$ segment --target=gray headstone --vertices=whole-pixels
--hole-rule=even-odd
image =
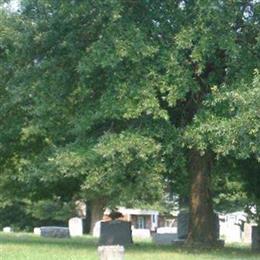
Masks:
[[[189,219],[190,216],[189,211],[185,210],[184,211],[180,211],[180,212],[177,217],[177,226],[178,238],[181,239],[186,239],[188,235]],[[218,240],[219,236],[219,228],[220,230],[219,223],[219,219],[217,214],[215,212],[214,214],[214,231]]]
[[[98,251],[99,259],[102,260],[123,260],[124,258],[124,251],[125,251],[123,246],[100,246],[99,248],[98,246]]]
[[[252,250],[260,251],[260,227],[258,226],[252,226]]]
[[[189,212],[185,210],[186,211],[180,211],[180,212],[177,217],[177,226],[178,238],[181,239],[186,239],[188,234],[189,220]]]
[[[217,213],[214,213],[214,219],[215,229],[215,233],[218,240],[220,236],[220,228],[219,217]]]
[[[46,226],[45,227],[41,227],[40,229],[41,233],[40,231],[42,237],[59,238],[69,238],[70,236],[69,232],[69,228],[65,227],[64,227]]]
[[[115,221],[101,222],[100,234],[99,243],[101,245],[121,245],[123,246],[128,245],[133,243],[132,238],[131,223],[129,222],[124,221],[114,220]]]
[[[177,234],[171,233],[155,233],[153,236],[153,242],[158,245],[172,245],[178,238]]]

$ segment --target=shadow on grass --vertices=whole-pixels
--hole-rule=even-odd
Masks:
[[[223,248],[217,249],[207,250],[192,248],[186,248],[172,245],[168,246],[156,245],[151,242],[147,241],[139,241],[131,246],[127,246],[126,249],[128,252],[141,253],[151,253],[156,255],[160,252],[169,253],[175,252],[181,254],[197,254],[208,254],[223,257],[228,255],[232,257],[238,256],[246,258],[252,256],[259,256],[260,258],[260,253],[254,252],[248,247],[236,245],[227,246]],[[83,249],[96,250],[98,246],[98,240],[90,236],[83,236],[82,238],[60,239],[38,237],[34,235],[23,233],[6,234],[0,233],[0,245],[7,245],[9,244],[25,246],[44,246],[64,248],[77,249]]]
[[[91,248],[95,249],[96,248],[98,244],[97,239],[94,238],[90,236],[85,236],[81,238],[72,238],[68,239],[54,238],[50,238],[38,237],[34,235],[22,233],[14,234],[1,234],[0,232],[0,245],[9,244],[32,246],[34,245],[45,246],[43,245],[62,247],[68,247],[77,249],[84,248]]]
[[[132,246],[128,247],[127,246],[127,250],[132,251],[139,252],[137,251],[144,252],[154,252],[156,255],[156,252],[165,252],[169,253],[173,252],[181,254],[185,254],[189,255],[190,254],[195,255],[208,254],[218,256],[223,256],[223,260],[225,256],[238,256],[243,257],[256,256],[260,257],[260,253],[252,251],[249,247],[236,245],[228,245],[223,248],[213,249],[204,249],[188,248],[177,246],[172,245],[168,246],[164,245],[156,245],[152,243],[137,243]]]

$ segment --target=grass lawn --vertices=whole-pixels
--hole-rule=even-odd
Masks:
[[[6,234],[0,233],[0,260],[84,260],[97,260],[97,241],[89,236],[84,236],[83,238],[63,239],[48,239],[35,236],[35,235],[19,233],[13,234]],[[216,259],[260,259],[260,254],[258,254],[251,252],[249,247],[243,246],[228,246],[223,249],[208,251],[188,250],[177,248],[170,246],[157,246],[149,241],[141,241],[130,247],[126,248],[126,256],[125,260],[171,260]]]

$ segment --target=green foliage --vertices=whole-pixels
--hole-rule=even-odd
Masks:
[[[35,219],[47,221],[51,222],[52,221],[62,221],[66,222],[70,218],[75,216],[76,215],[75,208],[75,204],[73,208],[73,203],[62,203],[59,199],[55,198],[51,200],[42,200],[38,201],[35,203],[29,203],[31,204],[26,206],[27,210]]]
[[[252,220],[253,219],[259,226],[260,222],[260,193],[259,188],[260,182],[259,173],[260,175],[259,166],[259,162],[253,157],[252,157],[242,161],[240,161],[237,166],[237,170],[239,171],[241,179],[242,179],[243,187],[246,192],[248,200],[246,207],[246,210]]]
[[[234,161],[229,158],[219,161],[215,167],[213,171],[214,176],[213,181],[213,192],[215,208],[218,212],[228,212],[243,211],[247,206],[250,200],[248,199],[247,192],[244,186],[244,182],[240,175],[240,170]]]
[[[0,227],[2,231],[3,227],[10,226],[15,230],[19,230],[32,229],[34,220],[32,216],[26,212],[25,207],[25,203],[12,203],[14,204],[8,206],[2,207],[0,207]]]
[[[121,132],[119,135],[115,134],[110,134],[104,135],[94,149],[97,154],[97,160],[95,164],[99,166],[90,168],[91,172],[84,183],[82,188],[87,194],[93,192],[93,195],[100,193],[109,198],[113,198],[115,205],[119,205],[121,202],[135,205],[140,204],[140,201],[151,202],[158,200],[162,194],[163,183],[162,174],[165,170],[163,163],[160,163],[160,154],[161,146],[152,139],[135,133]]]
[[[229,89],[225,84],[220,89],[216,86],[212,88],[212,94],[208,100],[203,104],[210,109],[201,111],[196,117],[194,121],[194,125],[187,131],[186,136],[190,143],[197,146],[201,151],[209,149],[213,150],[217,155],[222,156],[231,155],[236,158],[241,159],[249,158],[253,154],[259,162],[260,160],[260,120],[259,116],[260,112],[260,76],[257,70],[253,81],[247,84],[241,82]]]

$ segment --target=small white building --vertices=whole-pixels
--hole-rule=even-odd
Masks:
[[[158,226],[158,222],[159,212],[155,210],[134,209],[121,207],[117,210],[123,214],[125,219],[132,222],[132,233],[133,237],[148,238],[150,238],[150,231],[154,231],[156,230]]]
[[[155,210],[147,209],[140,209],[132,208],[118,207],[117,210],[119,212],[124,216],[119,219],[131,222],[132,226],[132,236],[138,238],[151,238],[151,232],[156,232],[157,230],[161,233],[176,233],[177,228],[172,224],[176,222],[176,215],[172,214],[166,216],[164,215],[160,215],[159,211]],[[93,234],[96,238],[100,236],[100,229],[102,221],[108,221],[109,219],[110,209],[105,209],[103,220],[98,221],[95,225],[93,230]]]
[[[117,210],[120,212],[124,215],[127,221],[131,221],[135,229],[144,229],[155,230],[158,226],[158,220],[159,212],[155,210],[151,210],[137,209],[125,208],[121,207]]]
[[[122,220],[128,221],[132,223],[132,233],[133,237],[144,238],[150,238],[151,236],[151,231],[155,231],[156,230],[158,226],[158,222],[159,212],[155,210],[134,209],[122,207],[120,207],[116,210],[121,213],[122,213],[123,216]],[[100,236],[100,230],[101,222],[106,220],[101,220],[97,222],[96,223],[93,230],[93,236],[98,237]],[[110,211],[108,209],[104,212],[104,216],[109,215]]]

